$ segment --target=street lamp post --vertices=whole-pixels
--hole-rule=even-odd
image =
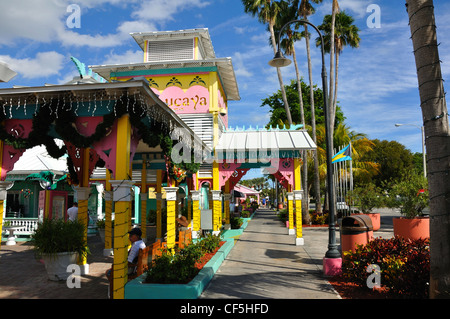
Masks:
[[[327,104],[327,97],[328,93],[327,82],[327,74],[325,64],[325,57],[323,36],[322,35],[317,27],[308,21],[304,20],[293,20],[288,22],[280,29],[277,46],[277,52],[274,58],[268,64],[274,67],[282,67],[287,66],[292,62],[283,56],[280,50],[280,41],[282,32],[287,25],[294,23],[301,23],[310,25],[316,30],[319,35],[321,43],[322,67],[322,71],[321,75],[322,79],[323,95],[324,114],[326,125],[326,148],[327,170],[327,187],[329,202],[329,235],[328,250],[325,255],[324,262],[324,271],[325,275],[333,275],[340,272],[342,260],[341,255],[337,247],[336,240],[335,215],[335,201],[333,189],[334,189],[332,158],[332,151],[331,146],[332,136],[331,136],[329,112]]]
[[[398,123],[394,125],[397,127],[399,127],[405,125],[413,126],[418,128],[421,130],[422,142],[422,148],[423,166],[423,170],[424,176],[426,179],[427,175],[426,161],[425,146],[425,141],[424,126],[421,126],[413,124],[398,124]]]

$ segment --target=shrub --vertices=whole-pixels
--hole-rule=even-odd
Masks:
[[[408,218],[413,218],[422,215],[423,209],[427,207],[429,203],[429,194],[427,188],[428,186],[427,179],[421,175],[411,173],[405,175],[402,180],[393,185],[389,193],[390,197],[386,198],[386,204],[388,207],[399,208],[401,214]]]
[[[189,245],[183,249],[174,251],[173,253],[166,249],[163,251],[161,256],[152,262],[151,266],[146,272],[145,282],[148,283],[174,284],[181,283],[187,283],[198,274],[199,269],[196,265],[205,254],[213,252],[220,246],[220,236],[208,235],[198,242]]]
[[[236,217],[232,217],[231,219],[230,217],[230,225],[231,229],[239,229],[241,227],[243,223],[243,219],[241,218]]]
[[[90,252],[85,239],[86,226],[79,220],[65,222],[63,219],[55,219],[45,218],[42,223],[39,223],[37,228],[32,237],[32,243],[38,254],[48,254],[50,255],[63,252],[76,252],[81,256],[85,256]]]
[[[328,223],[328,218],[329,214],[327,213],[322,213],[312,212],[314,213],[310,213],[310,219],[312,224],[315,225],[323,225],[327,223]]]
[[[383,198],[381,190],[373,184],[369,183],[361,187],[356,187],[350,194],[354,199],[355,203],[360,209],[363,214],[369,213],[375,208],[383,206]]]
[[[365,288],[367,279],[370,274],[366,270],[369,265],[374,264],[380,266],[381,284],[386,287],[392,292],[400,295],[406,298],[428,298],[428,290],[430,271],[429,239],[412,241],[399,237],[388,239],[376,238],[364,246],[360,245],[354,253],[350,251],[344,253],[342,269],[342,276],[347,279]]]

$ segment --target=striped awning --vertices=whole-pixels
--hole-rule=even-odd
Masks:
[[[276,152],[280,158],[289,157],[300,157],[300,151],[316,149],[316,145],[306,130],[269,129],[271,130],[257,130],[235,131],[229,131],[223,132],[215,149],[217,156],[222,159],[229,158],[233,152],[235,158],[255,158],[263,154],[274,155]]]

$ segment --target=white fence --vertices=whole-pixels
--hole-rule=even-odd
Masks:
[[[15,235],[28,235],[28,236],[32,235],[37,228],[38,226],[38,218],[4,218],[3,220],[3,224],[7,223],[11,226],[22,226],[24,227],[20,229],[15,231],[14,232]]]

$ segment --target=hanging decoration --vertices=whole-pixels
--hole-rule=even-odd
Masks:
[[[29,189],[22,189],[21,192],[22,196],[26,199],[30,198],[30,196],[34,193]]]
[[[169,174],[169,176],[173,178],[179,183],[185,179],[187,174],[187,170],[183,169],[177,165],[175,165],[169,157],[165,155],[164,157],[165,159],[166,165],[166,169]]]
[[[148,146],[153,147],[160,145],[165,156],[170,159],[174,141],[170,137],[171,124],[165,122],[163,118],[154,111],[150,111],[142,97],[131,96],[127,93],[114,100],[113,110],[109,113],[104,115],[101,123],[97,125],[94,133],[89,136],[84,136],[78,132],[74,124],[80,104],[79,102],[67,101],[65,97],[52,99],[41,104],[36,100],[36,107],[32,122],[32,129],[27,138],[12,135],[5,130],[4,123],[7,118],[7,103],[3,104],[3,112],[0,113],[0,133],[0,140],[17,149],[28,149],[38,145],[44,145],[49,155],[54,158],[59,158],[68,152],[65,145],[60,148],[49,133],[52,129],[65,141],[69,142],[78,148],[86,148],[99,141],[109,133],[116,119],[128,113],[131,125],[137,129],[137,133]],[[176,168],[168,171],[171,177],[178,179],[187,173],[197,173],[201,163],[194,163],[194,153],[192,157],[191,163],[176,163]],[[71,183],[77,184],[77,175],[74,168],[72,159],[68,157],[68,166]],[[9,118],[12,118],[12,109],[16,108],[10,101],[9,110]],[[96,166],[104,165],[100,159]],[[75,110],[71,107],[76,104]]]

